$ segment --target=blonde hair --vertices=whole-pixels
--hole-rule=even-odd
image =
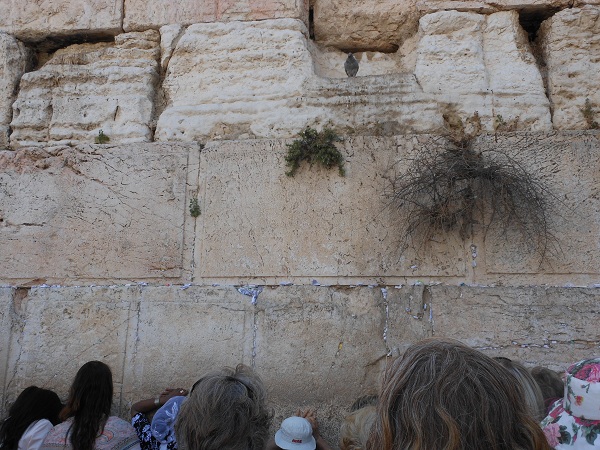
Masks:
[[[370,433],[372,427],[376,417],[376,408],[373,404],[359,409],[351,413],[345,417],[340,429],[340,450],[365,450]]]
[[[392,361],[385,373],[379,398],[375,422],[367,446],[367,450],[452,450],[475,449],[498,450],[551,450],[539,425],[530,415],[524,402],[521,388],[501,365],[489,357],[457,341],[451,340],[429,339],[410,346],[402,357]]]
[[[206,374],[194,384],[187,400],[183,403],[175,423],[175,431],[179,448],[186,450],[263,450],[268,438],[272,414],[267,410],[265,389],[261,380],[248,366],[238,365],[236,369],[226,368]]]

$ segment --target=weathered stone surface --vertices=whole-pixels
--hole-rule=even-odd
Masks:
[[[291,404],[334,404],[340,412],[365,390],[372,389],[377,383],[380,372],[380,362],[384,360],[387,353],[382,336],[385,313],[382,294],[379,288],[327,288],[307,286],[266,289],[258,296],[257,308],[256,367],[270,387],[271,395],[279,402],[284,399]]]
[[[6,369],[8,366],[8,359],[11,340],[14,334],[15,339],[19,333],[17,330],[12,331],[13,313],[13,295],[15,291],[14,289],[6,287],[0,287],[0,365]],[[2,391],[2,396],[0,396],[0,410],[4,410],[5,406],[5,400],[4,395],[7,382],[6,376],[10,376],[7,370],[0,371],[0,384]]]
[[[5,151],[0,154],[0,182],[3,198],[0,210],[0,281],[15,283],[35,279],[42,280],[37,283],[72,283],[97,279],[111,280],[120,279],[178,278],[183,275],[186,247],[184,225],[189,193],[196,190],[197,163],[190,164],[199,151],[196,145],[150,145],[108,146],[88,146],[52,149],[52,154],[40,149],[25,149],[15,152]],[[188,171],[192,185],[187,186]]]
[[[429,14],[434,12],[454,10],[464,12],[475,12],[483,14],[489,14],[501,11],[515,10],[522,12],[542,12],[562,9],[572,7],[574,2],[567,0],[504,0],[498,1],[472,0],[418,0],[417,7],[420,13],[425,14]]]
[[[29,52],[24,44],[7,34],[0,32],[0,148],[8,147],[9,141],[9,127],[12,117],[12,104],[16,98],[17,88],[21,77],[27,68],[29,56]]]
[[[161,53],[160,60],[161,70],[166,71],[173,52],[181,36],[184,33],[185,29],[182,25],[165,25],[160,28],[160,45]]]
[[[156,135],[157,140],[185,140],[230,139],[250,137],[291,137],[308,125],[328,124],[357,133],[383,134],[381,128],[386,128],[388,134],[436,129],[441,126],[441,114],[429,95],[424,95],[412,74],[397,74],[385,76],[336,79],[320,78],[315,75],[312,56],[308,49],[305,28],[301,21],[282,19],[262,22],[215,24],[198,24],[190,26],[180,39],[170,61],[164,85],[167,105],[158,121]]]
[[[27,73],[22,77],[19,95],[13,106],[11,145],[29,145],[41,142],[74,144],[81,143],[93,143],[100,129],[111,139],[111,143],[126,143],[152,141],[152,125],[155,85],[158,81],[159,33],[153,30],[142,33],[128,33],[117,36],[114,43],[87,44],[75,45],[57,51],[49,61],[37,71]]]
[[[125,0],[125,10],[124,27],[125,31],[139,31],[171,24],[179,24],[186,25],[207,22],[251,21],[281,18],[294,18],[308,22],[308,0],[216,0],[185,0],[178,2],[176,8],[170,3],[157,0]]]
[[[23,319],[21,331],[12,337],[19,340],[20,345],[11,350],[6,391],[13,400],[20,391],[31,384],[55,390],[61,398],[66,399],[69,386],[80,366],[89,360],[100,360],[108,364],[112,370],[114,386],[113,409],[119,412],[122,395],[124,366],[128,345],[129,326],[134,324],[135,310],[132,306],[138,292],[138,287],[106,287],[66,288],[55,287],[34,288],[21,301]]]
[[[346,160],[347,177],[340,177],[336,170],[302,167],[294,179],[285,175],[285,141],[247,141],[243,148],[233,143],[210,144],[202,151],[200,196],[204,214],[198,218],[200,233],[197,240],[197,257],[200,262],[196,267],[196,279],[212,280],[224,277],[228,280],[271,280],[275,283],[291,280],[308,284],[315,278],[322,284],[373,283],[381,277],[412,276],[465,276],[465,260],[461,243],[450,237],[440,238],[440,242],[432,244],[432,252],[426,259],[412,251],[401,254],[400,225],[402,219],[389,204],[384,192],[390,183],[383,177],[397,164],[401,166],[411,149],[426,142],[403,136],[394,138],[348,138],[341,148]]]
[[[553,121],[555,129],[583,129],[590,128],[582,112],[586,98],[590,100],[591,108],[597,111],[600,107],[600,92],[598,88],[600,81],[600,6],[584,6],[580,8],[565,9],[543,22],[538,33],[538,37],[547,67],[547,83],[548,93],[553,106]],[[600,115],[596,112],[593,120],[600,121]]]
[[[0,30],[11,34],[25,41],[38,41],[48,36],[63,36],[81,33],[98,34],[110,34],[115,35],[121,31],[123,0],[30,0],[26,1],[16,0],[0,0]]]
[[[600,289],[590,289],[530,287],[508,288],[469,288],[436,286],[430,288],[435,336],[445,336],[455,338],[492,356],[503,356],[522,361],[528,366],[541,365],[557,370],[563,370],[572,363],[596,355],[600,344],[600,336],[597,325],[600,301]]]
[[[314,24],[315,38],[317,42],[350,51],[371,51],[394,52],[402,45],[403,41],[416,33],[418,26],[418,16],[415,0],[392,1],[388,0],[379,0],[367,2],[361,2],[346,0],[315,0],[314,5]]]
[[[252,364],[255,313],[249,298],[241,294],[234,288],[217,288],[193,286],[183,289],[179,286],[171,287],[143,287],[136,318],[135,335],[131,335],[133,350],[127,355],[125,376],[126,386],[124,393],[126,398],[135,400],[148,397],[148,393],[161,392],[166,387],[189,387],[206,372],[224,366],[235,367],[238,363]]]
[[[574,279],[568,279],[579,274],[600,274],[600,224],[598,218],[600,214],[600,136],[596,133],[566,133],[546,135],[526,134],[490,136],[481,142],[481,147],[509,152],[519,148],[522,155],[519,159],[528,171],[543,180],[548,189],[546,198],[551,206],[548,216],[548,227],[559,242],[549,241],[548,258],[540,268],[540,254],[531,249],[529,239],[510,229],[505,237],[499,236],[499,230],[493,230],[485,240],[485,251],[486,269],[489,273],[510,274],[540,273],[563,274],[568,277],[559,284],[573,283],[581,284]],[[508,247],[504,243],[506,239],[514,244]],[[556,278],[550,284],[557,284]]]
[[[519,24],[517,11],[495,13],[489,16],[453,11],[431,13],[421,18],[420,25],[421,38],[419,42],[415,73],[424,92],[436,94],[436,100],[453,106],[464,119],[477,111],[486,130],[493,130],[500,116],[505,123],[518,119],[518,128],[536,130],[552,130],[549,103],[544,91],[544,85],[527,40],[527,36]]]

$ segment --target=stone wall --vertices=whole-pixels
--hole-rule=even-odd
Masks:
[[[501,355],[557,369],[600,351],[598,298],[600,283],[600,157],[598,127],[598,20],[600,9],[596,0],[456,1],[441,0],[352,2],[336,0],[206,0],[177,2],[176,7],[157,1],[0,0],[0,85],[0,359],[1,411],[30,383],[53,388],[64,397],[77,367],[90,358],[109,362],[115,374],[114,412],[126,416],[132,401],[155,394],[169,384],[188,386],[206,369],[243,362],[256,368],[266,380],[277,421],[301,406],[317,406],[326,438],[335,443],[340,419],[356,396],[375,391],[384,364],[423,336],[453,336],[491,356]],[[506,152],[547,187],[552,251],[541,257],[517,230],[485,226],[486,209],[468,234],[438,232],[423,246],[404,246],[402,230],[407,218],[390,200],[390,179],[402,176],[417,151],[439,152],[447,134],[477,113],[483,130],[473,145],[477,153]],[[342,137],[347,176],[303,166],[294,178],[285,177],[285,147],[305,126],[334,128]],[[357,78],[347,78],[342,65],[351,50],[361,63]],[[202,214],[192,217],[189,204],[197,199]],[[95,144],[101,133],[110,140]]]
[[[346,161],[346,176],[306,165],[292,178],[285,176],[286,140],[213,141],[210,145],[162,143],[36,147],[0,152],[0,180],[4,201],[0,209],[0,285],[1,312],[0,355],[6,368],[0,380],[4,407],[31,382],[53,388],[65,396],[70,379],[80,364],[95,357],[108,362],[115,371],[115,411],[125,416],[132,402],[173,383],[187,387],[207,368],[243,362],[256,368],[264,376],[278,421],[299,406],[317,406],[327,438],[336,441],[338,422],[358,395],[375,391],[384,364],[413,342],[428,336],[452,336],[487,353],[559,369],[573,361],[598,352],[600,337],[597,326],[600,278],[600,232],[598,132],[582,132],[520,132],[481,136],[476,142],[477,151],[506,151],[551,187],[551,199],[558,202],[551,215],[551,228],[560,241],[560,251],[543,261],[529,253],[519,234],[498,235],[498,230],[475,227],[474,234],[464,241],[455,233],[439,233],[427,249],[402,249],[399,239],[403,216],[389,204],[389,176],[403,172],[415,150],[440,140],[434,135],[348,138],[340,145]],[[192,218],[188,206],[196,198],[202,215]],[[255,300],[237,290],[244,285],[258,294]]]

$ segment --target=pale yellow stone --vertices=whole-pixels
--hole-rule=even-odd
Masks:
[[[419,17],[416,6],[416,0],[391,1],[387,0],[376,0],[367,2],[350,0],[316,0],[314,4],[314,24],[315,40],[321,44],[352,52],[368,51],[395,52],[405,41],[417,32]]]
[[[187,175],[190,175],[191,190],[197,190],[194,174],[193,155],[199,149],[194,145],[147,144],[122,146],[89,146],[55,149],[50,153],[40,149],[25,149],[14,152],[0,152],[0,181],[5,193],[0,211],[0,272],[2,279],[14,283],[37,279],[38,283],[59,284],[69,279],[71,284],[86,280],[125,280],[182,278],[184,271],[186,247],[183,216],[189,215]]]
[[[417,0],[417,7],[420,13],[425,14],[429,14],[434,12],[454,10],[464,12],[475,12],[483,14],[489,14],[501,11],[538,12],[557,10],[572,7],[572,1],[568,0],[502,0],[498,1],[472,0]],[[588,0],[583,1],[588,4]]]
[[[23,43],[7,34],[0,32],[0,148],[8,147],[9,141],[9,127],[12,117],[12,104],[16,97],[17,88],[21,77],[27,68],[29,61],[30,53]]]
[[[552,129],[549,102],[545,94],[543,81],[528,43],[526,34],[519,24],[517,11],[499,12],[488,16],[469,12],[442,11],[423,16],[420,22],[420,39],[418,44],[415,74],[425,93],[435,94],[435,99],[457,111],[464,120],[477,112],[485,129],[494,131],[500,116],[504,122],[517,121],[518,129],[545,130]]]
[[[159,35],[157,31],[151,30],[143,33],[128,33],[117,36],[114,44],[108,43],[74,45],[57,51],[49,61],[38,70],[26,74],[22,77],[18,96],[13,106],[11,145],[30,145],[42,142],[61,144],[93,143],[101,130],[115,143],[143,142],[152,140],[151,122],[153,117],[155,86],[158,80]]]
[[[600,6],[584,6],[580,8],[565,9],[542,23],[538,34],[547,68],[547,78],[548,94],[553,106],[553,119],[554,127],[561,130],[590,128],[582,112],[585,106],[585,100],[589,99],[592,110],[600,111],[600,92],[598,88],[600,82]],[[594,119],[600,123],[600,114],[596,112]]]
[[[196,23],[213,22],[250,21],[283,18],[293,18],[308,22],[308,0],[181,0],[174,4],[158,0],[124,0],[125,8],[124,27],[125,31],[140,31],[165,25],[176,24],[188,25]]]
[[[11,34],[25,41],[39,41],[47,37],[65,36],[79,34],[90,34],[117,35],[121,30],[121,24],[123,17],[123,0],[26,0],[0,0],[0,30]]]

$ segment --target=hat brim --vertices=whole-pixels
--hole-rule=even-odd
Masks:
[[[288,450],[316,450],[316,441],[313,436],[310,436],[310,439],[300,444],[295,443],[291,443],[283,438],[281,430],[278,430],[275,435],[275,442],[277,446],[283,449]]]

